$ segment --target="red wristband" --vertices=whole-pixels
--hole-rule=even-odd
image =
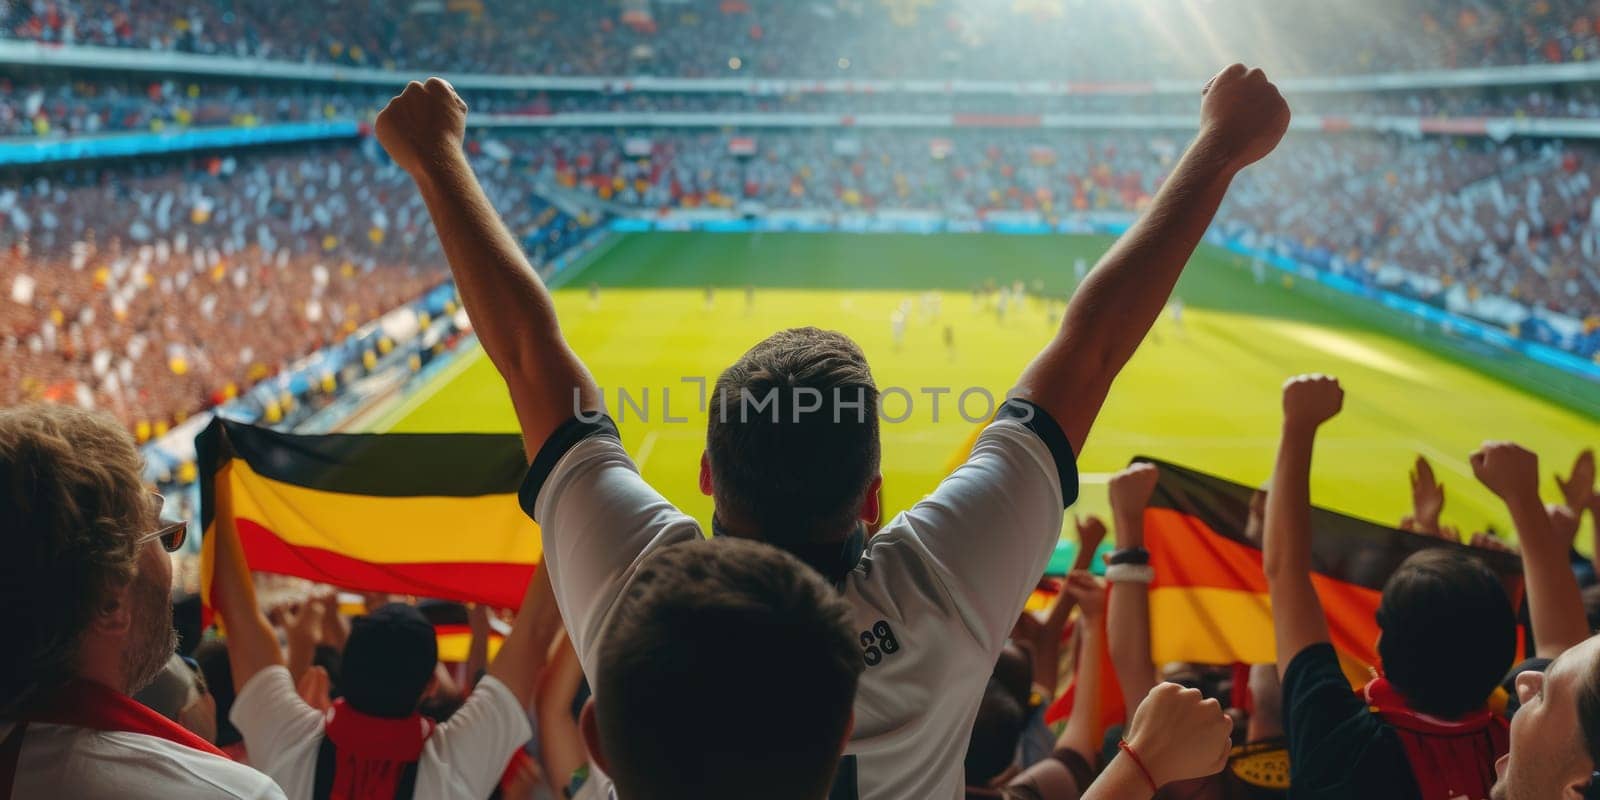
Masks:
[[[1125,739],[1118,742],[1118,746],[1121,751],[1127,754],[1130,759],[1138,768],[1147,781],[1153,793],[1160,791],[1160,787],[1155,780],[1153,776],[1128,742]]]

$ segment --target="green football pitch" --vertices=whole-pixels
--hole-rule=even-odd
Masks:
[[[618,238],[567,275],[554,294],[565,334],[596,376],[627,447],[649,480],[683,509],[706,522],[712,507],[696,486],[706,418],[699,391],[753,343],[786,326],[814,325],[846,332],[865,348],[880,387],[902,387],[907,394],[885,396],[885,415],[905,420],[882,424],[885,511],[902,510],[935,487],[976,426],[962,417],[956,398],[971,388],[964,411],[972,418],[988,410],[980,389],[1000,398],[1047,339],[1075,282],[1075,260],[1095,261],[1112,240],[1093,236],[649,233]],[[1277,442],[1280,384],[1295,373],[1323,372],[1341,377],[1347,393],[1345,411],[1319,438],[1312,495],[1317,504],[1393,525],[1409,508],[1408,470],[1416,453],[1429,457],[1447,490],[1445,522],[1469,531],[1489,526],[1510,531],[1506,510],[1472,478],[1467,456],[1485,439],[1515,439],[1540,453],[1546,496],[1557,497],[1550,473],[1565,470],[1582,447],[1600,445],[1600,387],[1519,359],[1472,347],[1384,309],[1272,271],[1259,284],[1246,261],[1226,251],[1202,248],[1180,282],[1181,320],[1165,314],[1118,380],[1079,460],[1084,486],[1077,512],[1105,512],[1104,480],[1136,455],[1149,455],[1255,485],[1268,478]],[[474,349],[378,420],[376,428],[403,431],[515,431],[515,421],[504,386],[486,358]],[[1023,280],[1031,297],[999,314],[993,302],[975,300],[973,289],[990,279],[1000,285]],[[908,306],[903,342],[896,345],[891,317]]]

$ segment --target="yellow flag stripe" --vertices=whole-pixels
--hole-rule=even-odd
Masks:
[[[233,459],[219,478],[228,482],[235,516],[256,521],[290,546],[317,548],[372,563],[459,563],[538,564],[542,550],[538,526],[524,514],[515,495],[389,497],[335,493],[301,487],[262,476],[241,459]]]

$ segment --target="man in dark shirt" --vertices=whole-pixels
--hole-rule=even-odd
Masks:
[[[1313,644],[1298,653],[1283,672],[1286,730],[1291,761],[1292,789],[1295,796],[1358,796],[1366,800],[1385,798],[1417,798],[1419,792],[1400,742],[1393,729],[1363,703],[1342,671],[1332,645],[1324,642]]]
[[[1293,797],[1428,800],[1483,800],[1494,780],[1492,764],[1508,747],[1504,720],[1487,709],[1486,701],[1514,659],[1516,621],[1504,589],[1494,573],[1477,560],[1452,549],[1438,548],[1414,553],[1386,582],[1377,618],[1383,634],[1377,648],[1386,673],[1357,695],[1340,668],[1321,604],[1312,583],[1309,478],[1312,447],[1317,429],[1342,409],[1343,392],[1336,380],[1322,375],[1292,379],[1284,389],[1284,432],[1266,508],[1264,558],[1273,611],[1279,670],[1282,678]]]

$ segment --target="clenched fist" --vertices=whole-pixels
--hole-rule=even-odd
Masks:
[[[1159,479],[1159,470],[1154,464],[1140,462],[1131,465],[1114,475],[1110,480],[1108,485],[1110,504],[1115,514],[1140,515],[1148,504]]]
[[[1338,414],[1342,408],[1344,393],[1337,379],[1326,375],[1315,374],[1295,377],[1286,382],[1283,389],[1283,406],[1286,424],[1301,427],[1315,428]]]
[[[1519,445],[1509,442],[1488,442],[1470,457],[1470,461],[1475,476],[1489,489],[1508,503],[1538,499],[1539,468],[1537,455]]]
[[[1175,781],[1204,777],[1215,774],[1225,766],[1231,749],[1232,720],[1225,714],[1216,699],[1206,699],[1199,690],[1182,687],[1173,683],[1161,683],[1154,687],[1136,710],[1127,730],[1126,740],[1146,766],[1157,785],[1162,786]]]
[[[1096,551],[1107,533],[1107,528],[1103,520],[1091,514],[1085,517],[1074,516],[1074,524],[1079,537],[1081,551],[1092,554]]]
[[[1104,619],[1106,603],[1106,581],[1085,571],[1071,573],[1066,577],[1062,591],[1073,599],[1086,620],[1096,623]]]
[[[375,126],[377,138],[396,164],[415,177],[430,167],[460,155],[463,143],[467,106],[449,83],[438,77],[431,77],[424,84],[413,81],[379,113]]]
[[[1203,90],[1200,141],[1212,148],[1228,170],[1235,172],[1263,158],[1275,148],[1287,131],[1291,115],[1288,105],[1277,89],[1260,69],[1247,69],[1243,64],[1233,64],[1220,72],[1208,82]]]

